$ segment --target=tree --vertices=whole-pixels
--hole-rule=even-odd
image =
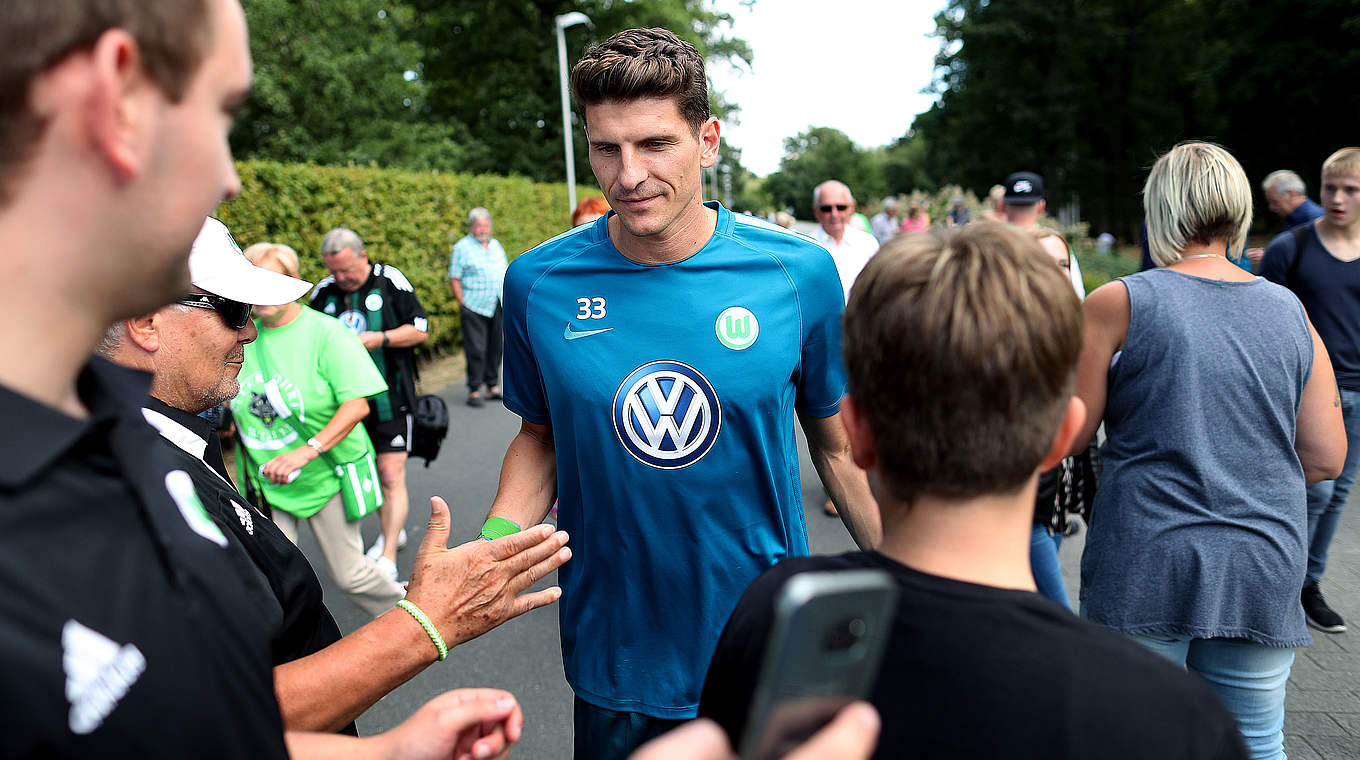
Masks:
[[[807,131],[784,140],[784,153],[779,170],[766,178],[763,188],[778,207],[794,207],[796,217],[812,218],[812,190],[822,181],[834,179],[845,182],[861,205],[882,196],[886,189],[882,173],[871,158],[871,154],[855,145],[842,131],[828,127],[812,127]]]
[[[414,36],[424,50],[422,75],[429,87],[427,117],[433,121],[466,124],[472,138],[485,147],[459,166],[465,171],[523,175],[540,180],[559,180],[565,175],[554,17],[577,10],[592,18],[593,28],[578,26],[566,29],[569,67],[587,46],[623,29],[644,26],[666,27],[695,45],[710,63],[749,63],[751,54],[746,42],[724,35],[732,17],[709,9],[707,0],[651,0],[645,3],[624,3],[601,0],[409,0],[418,12]],[[573,115],[577,171],[588,175],[586,144],[578,114]],[[710,97],[720,114],[728,106],[716,92]]]
[[[1356,0],[1322,0],[1302,4],[1278,0],[982,0],[954,0],[935,18],[942,47],[936,62],[938,102],[913,123],[914,134],[929,143],[923,168],[930,177],[961,184],[979,193],[1013,170],[1028,169],[1044,174],[1052,208],[1077,203],[1095,230],[1111,230],[1131,240],[1141,216],[1139,193],[1147,170],[1158,154],[1185,139],[1213,139],[1234,152],[1255,181],[1275,168],[1292,168],[1309,176],[1331,150],[1353,142],[1353,128],[1360,104],[1345,94],[1360,72],[1360,25]]]
[[[255,90],[243,106],[231,139],[237,156],[333,164],[372,163],[401,168],[451,168],[477,154],[465,128],[457,123],[439,123],[422,117],[427,85],[416,75],[422,56],[421,47],[407,38],[414,11],[402,3],[376,3],[365,0],[246,0],[244,6],[251,29],[251,48],[255,66]]]

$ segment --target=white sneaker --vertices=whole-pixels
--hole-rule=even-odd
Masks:
[[[385,547],[385,536],[380,532],[374,543],[366,552],[366,556],[375,560],[381,556]],[[404,528],[399,532],[398,543],[398,550],[406,549],[407,544],[407,535]]]
[[[396,564],[392,560],[380,555],[374,562],[379,573],[390,580],[395,582],[398,577],[398,570]]]

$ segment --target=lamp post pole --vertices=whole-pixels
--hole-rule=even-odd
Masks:
[[[569,204],[568,215],[574,212],[576,205],[576,186],[572,129],[571,125],[567,73],[567,56],[564,29],[582,23],[593,26],[590,20],[585,14],[578,12],[570,12],[555,17],[556,37],[558,54],[561,104],[563,127],[564,151]]]

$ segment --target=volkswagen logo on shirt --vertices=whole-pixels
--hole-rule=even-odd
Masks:
[[[655,361],[636,368],[619,386],[613,404],[613,423],[618,440],[631,455],[646,465],[661,469],[679,469],[690,465],[702,458],[713,446],[721,426],[721,406],[717,394],[707,379],[694,368],[676,361]]]

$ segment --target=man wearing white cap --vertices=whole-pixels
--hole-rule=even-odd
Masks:
[[[99,351],[122,365],[154,373],[150,394],[142,411],[183,470],[189,474],[210,518],[246,550],[233,554],[239,570],[251,588],[255,614],[270,632],[277,691],[285,728],[354,733],[353,719],[378,699],[435,661],[439,653],[416,618],[404,608],[393,608],[344,640],[323,602],[319,581],[304,556],[276,525],[239,494],[227,478],[215,436],[199,413],[236,395],[244,347],[258,336],[250,306],[289,304],[306,292],[310,283],[250,264],[220,221],[209,217],[194,243],[189,263],[194,292],[151,314],[118,322],[107,331]],[[406,600],[430,617],[446,647],[465,641],[518,614],[556,600],[556,588],[517,597],[532,581],[561,565],[567,555],[559,553],[566,535],[546,528],[505,538],[502,547],[479,541],[447,551],[448,511],[438,498]],[[481,612],[472,611],[469,599],[493,599]]]

